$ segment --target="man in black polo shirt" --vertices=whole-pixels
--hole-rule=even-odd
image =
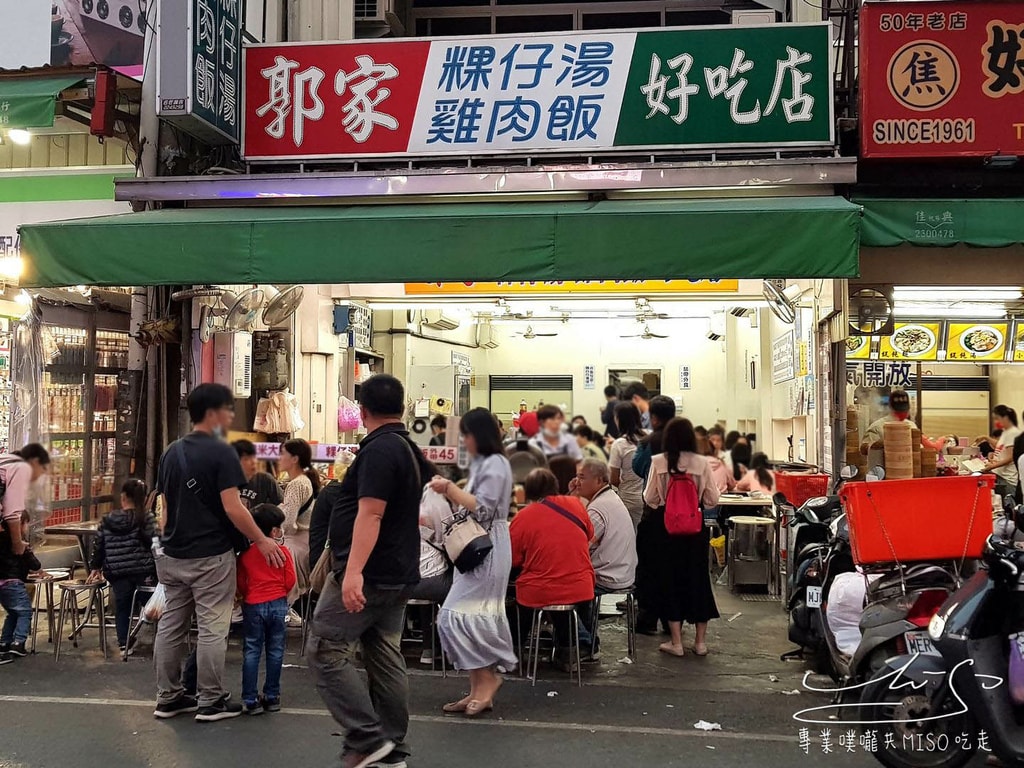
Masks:
[[[166,604],[158,625],[154,650],[159,699],[153,716],[166,719],[195,711],[197,721],[214,721],[241,715],[241,708],[224,689],[223,678],[228,632],[236,588],[235,546],[245,538],[254,544],[272,567],[284,566],[284,554],[277,544],[261,532],[241,500],[239,490],[247,483],[236,451],[221,438],[234,419],[234,396],[226,386],[202,383],[189,394],[187,404],[195,431],[171,444],[160,459],[157,489],[165,498],[166,520],[161,541],[163,555],[156,557],[157,574],[166,594]],[[183,691],[181,666],[193,613],[198,621],[198,701]]]
[[[411,441],[402,420],[406,402],[402,384],[392,376],[378,373],[360,387],[360,408],[363,422],[369,433],[360,444],[357,457],[342,481],[331,515],[329,534],[334,574],[328,579],[316,608],[308,657],[320,693],[333,717],[346,731],[341,768],[366,768],[372,765],[404,767],[409,748],[404,743],[409,721],[407,672],[400,648],[402,621],[409,589],[419,581],[419,507],[423,484],[433,476],[433,469]],[[368,688],[351,662],[360,643],[370,683]]]

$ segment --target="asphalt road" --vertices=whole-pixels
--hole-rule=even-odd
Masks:
[[[844,727],[837,724],[810,727],[806,753],[801,747],[796,710],[827,704],[828,696],[802,689],[803,666],[779,661],[779,653],[787,648],[783,615],[777,604],[742,602],[729,594],[718,594],[723,619],[711,625],[709,658],[670,658],[656,651],[660,638],[640,637],[636,664],[624,663],[625,632],[613,625],[602,627],[604,655],[601,665],[586,665],[583,688],[570,684],[565,675],[543,666],[537,686],[511,675],[502,689],[493,716],[475,721],[441,714],[440,706],[467,691],[466,678],[413,669],[411,684],[411,765],[415,768],[584,768],[698,766],[702,768],[830,766],[871,768],[880,764],[858,744],[847,747]],[[0,668],[0,768],[112,768],[154,766],[165,768],[289,767],[314,768],[336,766],[341,744],[339,729],[323,708],[298,650],[298,634],[293,632],[285,660],[282,713],[201,725],[185,717],[159,722],[152,717],[154,677],[145,635],[138,658],[104,661],[89,636],[78,649],[66,646],[59,663],[54,661],[43,636],[39,655]],[[236,637],[230,642],[227,681],[237,696],[240,679],[240,648]],[[722,731],[704,732],[693,727],[700,719],[720,724]],[[830,753],[822,751],[821,729],[830,730]]]

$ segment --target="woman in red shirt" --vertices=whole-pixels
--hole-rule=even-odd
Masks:
[[[526,608],[537,609],[550,605],[576,605],[585,626],[589,626],[589,616],[595,592],[595,577],[588,545],[594,534],[593,526],[581,499],[559,495],[555,475],[546,469],[534,469],[527,477],[524,485],[527,499],[532,502],[515,516],[510,526],[513,570],[520,569],[515,583],[517,604]],[[556,662],[567,669],[578,664],[578,660],[570,660],[568,615],[558,613],[553,616],[556,647]]]

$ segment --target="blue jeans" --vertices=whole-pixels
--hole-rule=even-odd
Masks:
[[[17,580],[12,580],[0,585],[0,603],[7,613],[0,636],[0,644],[22,644],[26,642],[31,631],[32,607],[25,584]]]
[[[280,699],[280,681],[286,642],[286,618],[289,606],[286,597],[264,603],[243,605],[244,646],[242,696],[244,704],[254,704],[258,699],[259,664],[264,647],[266,648],[266,676],[263,692],[266,699]]]

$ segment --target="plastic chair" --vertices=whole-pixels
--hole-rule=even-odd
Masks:
[[[79,636],[84,629],[99,629],[99,645],[106,660],[107,656],[106,628],[106,598],[104,591],[106,584],[102,582],[92,584],[74,583],[75,584],[59,583],[61,597],[55,644],[55,660],[59,660],[62,644],[66,616],[70,614],[72,631],[69,638],[77,649]],[[83,593],[88,593],[87,615],[95,607],[97,622],[92,624],[87,617],[85,621],[79,621],[79,596]]]
[[[124,662],[128,661],[130,647],[144,624],[150,623],[143,614],[145,606],[156,590],[155,586],[142,585],[136,588],[133,594],[131,606],[131,613],[129,621],[129,630],[122,656]],[[139,601],[140,595],[145,598],[140,606]]]
[[[440,649],[441,670],[443,678],[447,678],[446,659],[443,646],[439,646],[437,639],[436,624],[440,606],[435,602],[430,600],[416,599],[407,600],[406,607],[406,611],[410,607],[429,607],[431,611],[430,642],[429,644],[431,653],[431,669],[435,671],[436,667],[435,659]],[[406,625],[405,616],[403,612],[403,634]],[[421,641],[424,648],[428,645],[425,638]]]
[[[531,684],[536,686],[540,649],[540,639],[544,614],[569,613],[571,647],[575,647],[576,654],[574,659],[570,659],[570,683],[572,679],[572,669],[575,663],[578,685],[582,688],[582,667],[580,655],[579,622],[578,612],[575,605],[550,605],[535,610],[531,634],[529,640],[532,665]]]
[[[635,660],[636,652],[636,625],[637,607],[635,595],[635,585],[625,589],[604,594],[612,596],[624,595],[626,606],[625,615],[627,627],[627,654],[631,660]],[[598,595],[594,598],[591,629],[591,637],[596,638],[599,625],[601,600],[604,595]]]

